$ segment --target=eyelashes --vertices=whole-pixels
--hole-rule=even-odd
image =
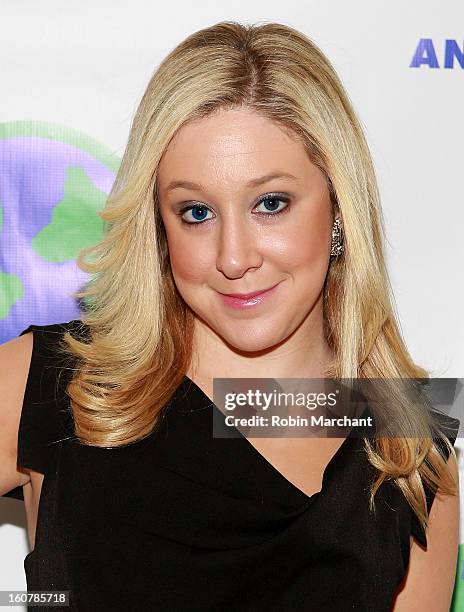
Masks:
[[[268,210],[265,212],[261,211],[253,214],[268,218],[275,217],[290,211],[290,198],[288,195],[281,193],[271,193],[263,196],[257,201],[256,208],[267,201],[283,203],[286,205],[278,210]],[[191,226],[196,226],[203,225],[213,218],[200,218],[200,219],[193,217],[194,221],[186,220],[184,217],[185,214],[195,210],[196,215],[200,210],[200,217],[201,217],[210,210],[206,205],[198,203],[199,204],[193,204],[185,207],[177,213],[181,217],[181,221],[185,224]]]

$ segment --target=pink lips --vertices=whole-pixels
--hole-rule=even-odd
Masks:
[[[266,290],[244,294],[223,294],[218,292],[218,294],[222,299],[225,304],[231,307],[241,309],[254,307],[262,303],[274,293],[279,283]]]

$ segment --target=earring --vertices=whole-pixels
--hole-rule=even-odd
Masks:
[[[331,250],[330,255],[336,257],[342,254],[344,251],[343,234],[340,217],[337,217],[334,222],[332,230],[332,237]]]

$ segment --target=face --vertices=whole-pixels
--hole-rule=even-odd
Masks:
[[[249,110],[226,110],[183,126],[171,141],[160,162],[157,180],[160,211],[167,235],[171,267],[176,285],[182,297],[196,315],[197,322],[238,350],[259,351],[283,342],[296,331],[322,324],[322,291],[329,264],[333,212],[325,176],[309,159],[303,145],[275,123]],[[250,298],[230,298],[223,294],[247,294],[273,288],[270,292]]]

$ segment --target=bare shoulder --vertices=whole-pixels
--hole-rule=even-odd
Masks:
[[[415,540],[411,538],[410,560],[407,572],[398,592],[392,612],[408,612],[415,609],[437,612],[449,612],[454,588],[459,540],[460,497],[445,495],[437,492],[431,507],[427,531],[427,548],[423,547]],[[449,456],[448,463],[457,481],[459,481],[459,468],[454,454]]]
[[[33,335],[31,331],[0,345],[0,396],[1,400],[0,405],[0,495],[16,487],[29,482],[30,476],[26,470],[18,471],[16,466],[17,456],[17,437],[27,379],[29,371],[33,347]]]

